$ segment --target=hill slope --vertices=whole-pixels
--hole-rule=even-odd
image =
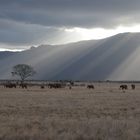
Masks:
[[[4,52],[0,52],[0,79],[11,78],[11,70],[13,66],[20,63],[24,63],[29,64],[33,66],[37,72],[34,79],[47,80],[101,80],[108,80],[106,79],[115,80],[140,80],[140,55],[139,57],[140,51],[140,33],[122,33],[124,34],[119,34],[112,37],[100,40],[95,40],[78,42],[64,45],[57,45],[53,46],[49,45],[44,45],[21,52],[14,53],[10,52],[6,53]]]

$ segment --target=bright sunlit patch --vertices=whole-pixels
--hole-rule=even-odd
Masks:
[[[0,44],[0,51],[9,51],[13,52],[22,51],[26,49],[26,46],[15,46],[7,44],[1,43]]]
[[[66,32],[69,33],[73,33],[73,37],[75,34],[76,36],[79,35],[79,39],[84,40],[97,39],[101,39],[109,37],[115,35],[119,33],[132,32],[140,32],[140,25],[135,25],[127,27],[122,26],[118,26],[117,28],[112,29],[96,28],[89,29],[83,28],[77,28],[77,27],[69,29],[65,29]]]
[[[116,31],[119,33],[130,32],[140,32],[140,25],[134,25],[132,26],[127,27],[121,26],[120,25],[117,29],[116,27]]]
[[[16,49],[12,49],[0,48],[0,52],[5,51],[17,52],[18,51],[19,52],[24,50]]]
[[[65,29],[65,31],[70,33],[77,34],[78,34],[80,39],[83,40],[96,39],[100,39],[108,37],[115,34],[113,32],[112,30],[106,30],[102,28],[87,29],[81,28],[74,28],[72,29]]]

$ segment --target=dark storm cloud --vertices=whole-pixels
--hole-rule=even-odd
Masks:
[[[62,33],[63,32],[59,29],[55,28],[51,28],[34,24],[26,24],[9,20],[1,20],[0,18],[0,42],[3,43],[15,45],[32,45],[32,44],[36,45],[42,43],[46,43],[47,41],[47,40],[51,40],[50,36],[57,36],[57,35]],[[45,41],[46,39],[46,42],[43,41]]]
[[[47,26],[66,26],[71,27],[75,26],[86,27],[107,27],[116,26],[119,24],[128,24],[138,22],[140,21],[136,19],[138,19],[140,10],[139,9],[140,1],[138,0],[85,0],[1,0],[0,3],[0,17],[5,19],[6,18],[14,20],[28,23],[39,24]]]

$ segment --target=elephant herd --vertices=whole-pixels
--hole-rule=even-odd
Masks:
[[[25,83],[19,83],[21,84],[8,82],[3,84],[4,88],[17,88],[18,87],[27,89],[27,84]]]
[[[123,90],[127,90],[128,89],[128,85],[124,84],[122,84],[121,86],[120,84],[120,89]],[[131,84],[131,89],[134,90],[135,90],[135,84]]]
[[[68,87],[70,89],[71,89],[75,86],[77,85],[73,84],[70,84],[72,83],[67,84],[63,82],[58,82],[54,83],[42,84],[37,85],[40,86],[41,89],[44,89],[46,87],[50,89],[56,89]],[[27,87],[33,86],[33,85],[25,83],[19,83],[5,82],[7,83],[3,83],[4,88],[15,88],[19,87],[20,88],[27,89]],[[128,89],[128,85],[124,84],[121,84],[119,87],[120,90],[126,90]],[[87,89],[95,89],[95,86],[92,84],[85,84],[84,87],[85,85]],[[136,86],[135,88],[135,84],[131,84],[131,89],[134,90],[135,90]]]
[[[127,90],[128,89],[128,85],[124,84],[120,85],[119,89],[122,90]],[[94,89],[95,88],[94,85],[90,84],[92,85],[87,85],[87,88],[90,89]],[[135,84],[131,84],[131,89],[134,90],[135,90],[136,87]]]
[[[2,84],[4,87],[5,88],[19,88],[17,87],[21,88],[25,89],[23,88],[27,89],[27,87],[35,86],[33,84],[21,83],[20,84],[18,83],[7,82]],[[40,86],[41,89],[45,89],[43,88],[47,87],[51,89],[54,88],[54,89],[67,87],[66,86],[66,84],[62,83],[49,83],[47,84],[40,84],[42,85],[38,84],[37,86]]]

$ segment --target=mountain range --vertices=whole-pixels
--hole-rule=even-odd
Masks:
[[[4,52],[0,52],[0,79],[15,79],[16,77],[11,76],[12,67],[17,64],[22,64],[22,63],[31,65],[37,72],[35,76],[30,79],[39,80],[84,80],[88,81],[95,80],[93,81],[102,80],[140,80],[140,33],[123,33],[110,37],[104,39],[96,40],[83,41],[74,43],[59,45],[41,45],[37,47],[31,47],[30,49],[20,52],[10,52],[6,51]]]

